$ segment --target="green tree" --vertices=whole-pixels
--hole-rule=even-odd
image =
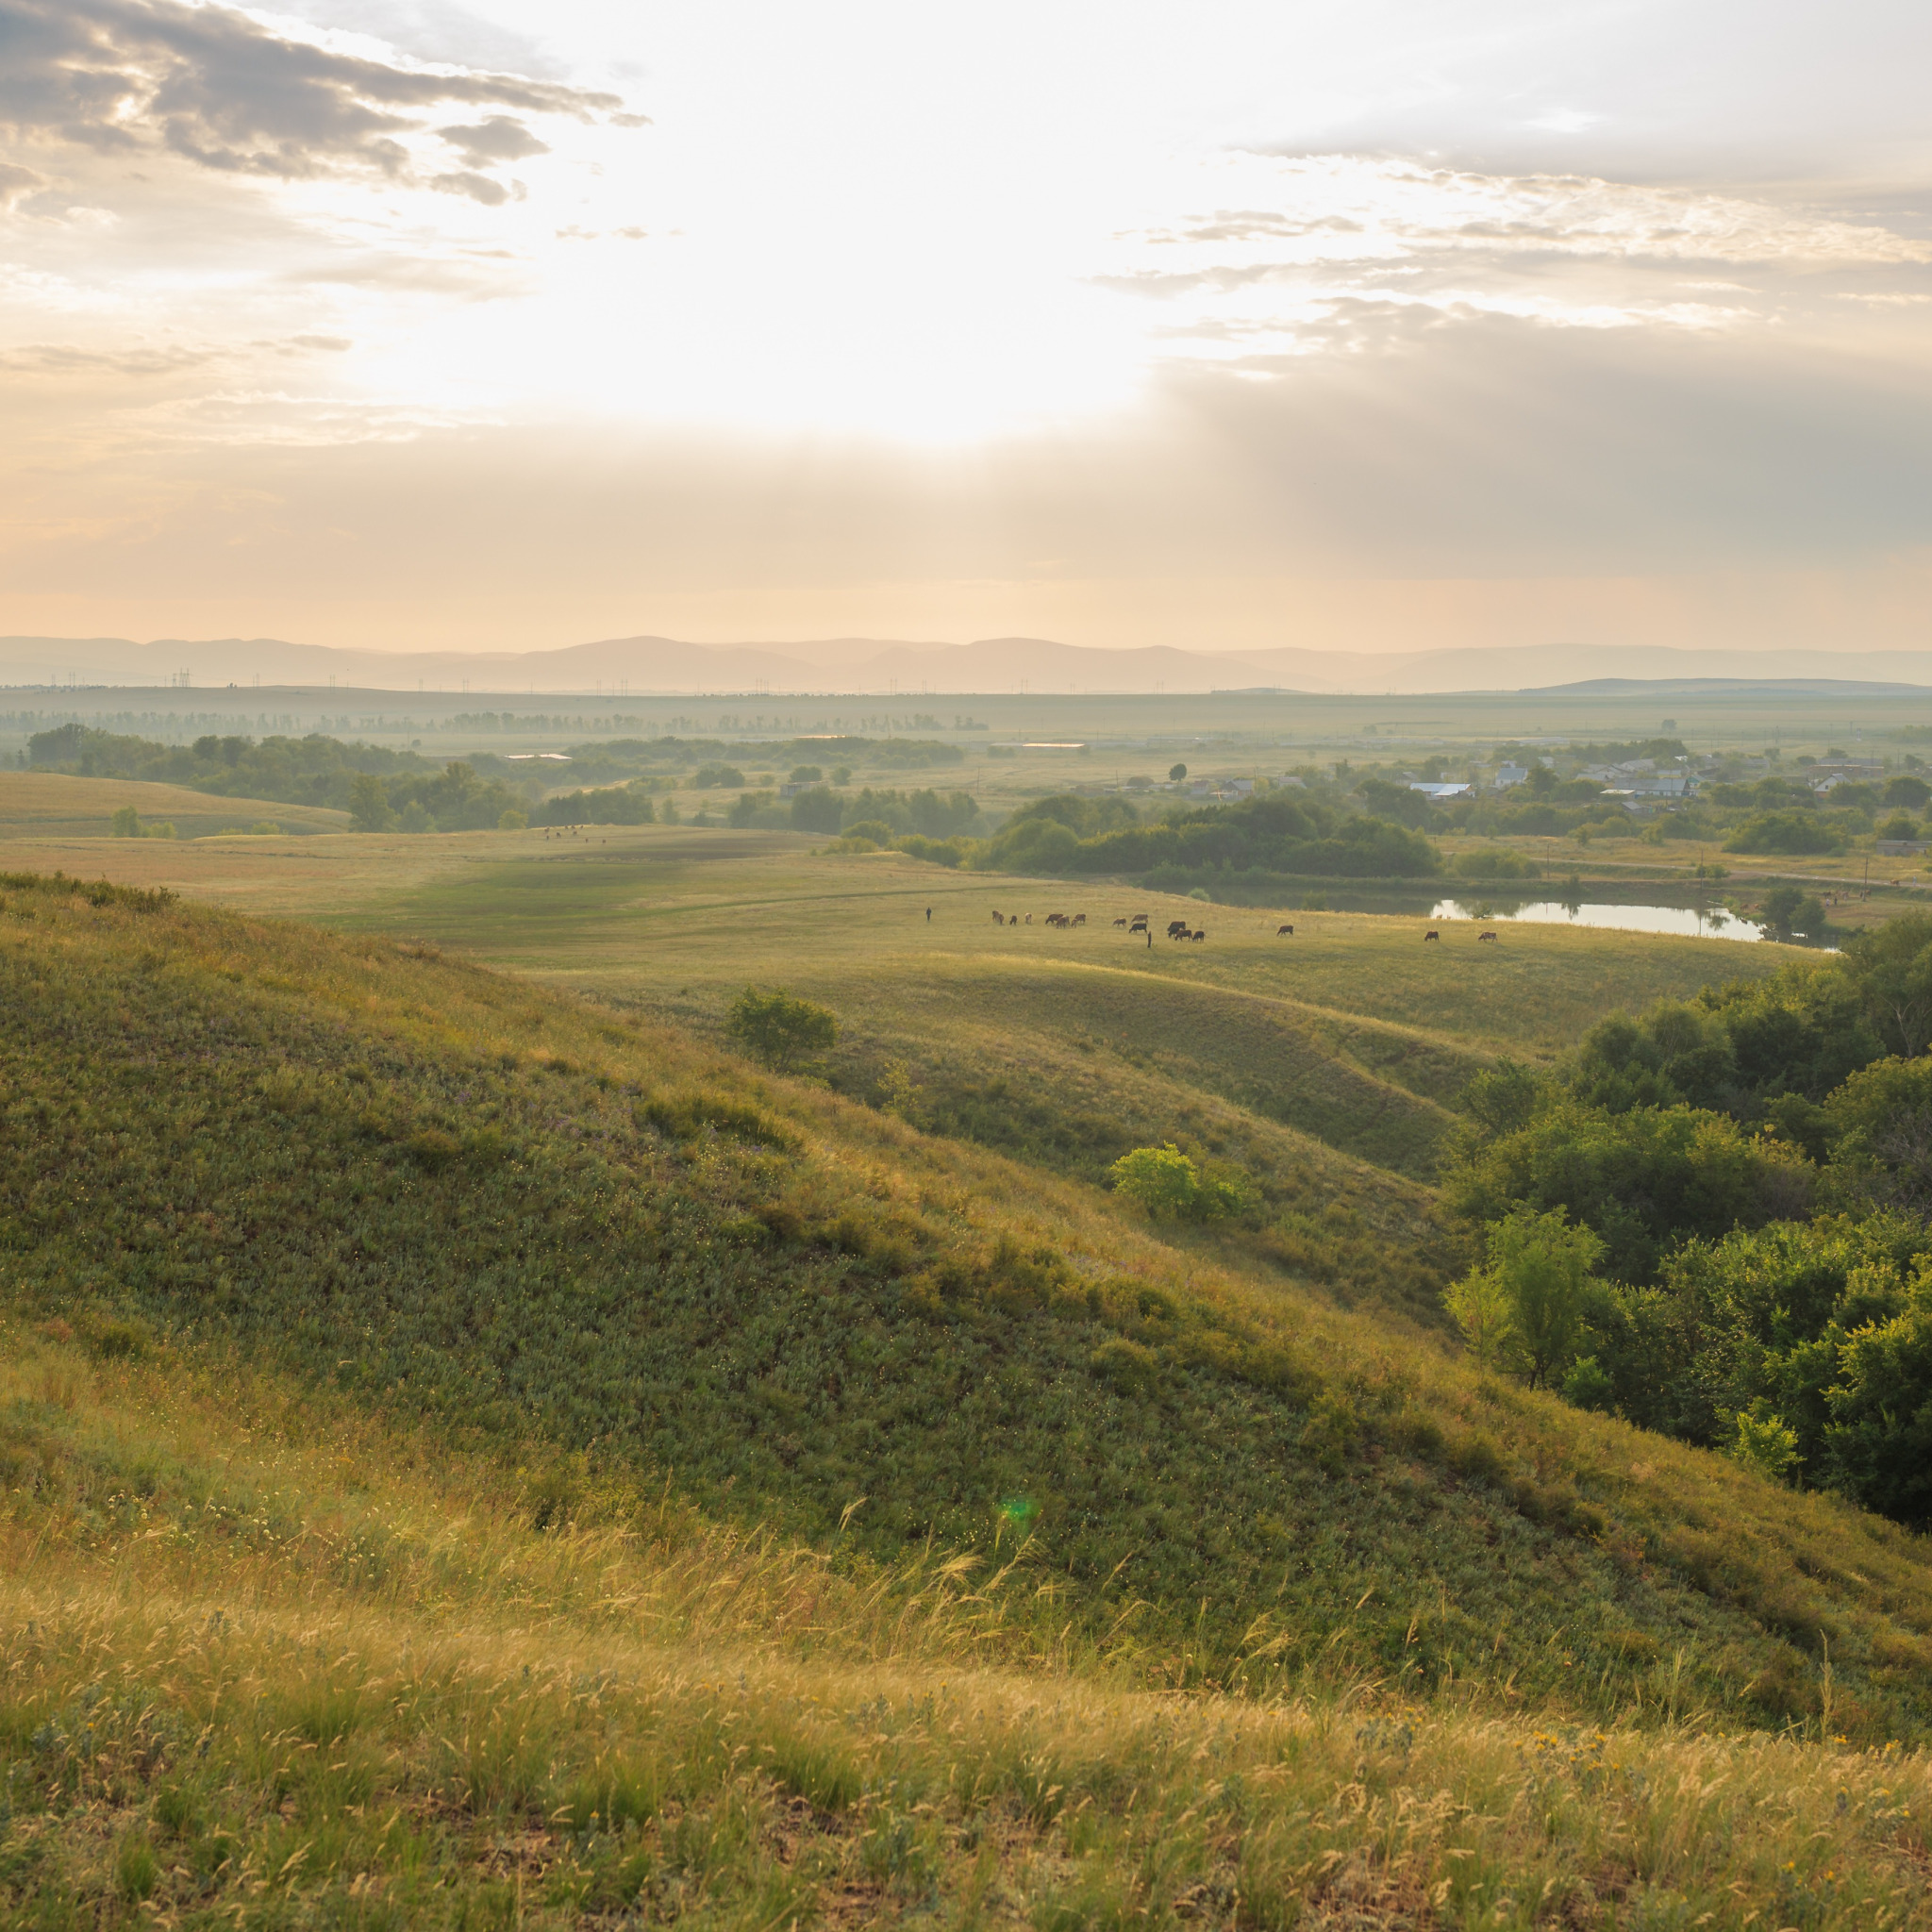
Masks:
[[[1170,768],[1168,775],[1170,782],[1179,782],[1185,780],[1188,774],[1188,769],[1185,763],[1177,762]]]
[[[1734,1436],[1728,1451],[1733,1459],[1774,1481],[1785,1482],[1800,1459],[1797,1435],[1772,1408],[1767,1399],[1758,1398],[1746,1409],[1739,1411],[1734,1418]]]
[[[111,832],[115,838],[140,838],[142,833],[138,811],[132,805],[125,805],[116,808],[112,816]]]
[[[830,1011],[776,988],[767,992],[748,986],[728,1009],[724,1028],[727,1037],[775,1071],[786,1072],[808,1061],[837,1041],[837,1020]]]
[[[1897,919],[1857,936],[1847,946],[1843,964],[1871,1019],[1891,1053],[1907,1058],[1924,1054],[1932,1043],[1932,916],[1920,913]]]
[[[1538,1387],[1557,1382],[1574,1358],[1593,1268],[1604,1253],[1603,1242],[1587,1227],[1571,1226],[1561,1208],[1546,1213],[1521,1208],[1489,1230],[1487,1262],[1454,1286],[1444,1300],[1474,1351],[1486,1365],[1506,1366]]]
[[[1766,896],[1760,908],[1761,924],[1779,938],[1788,938],[1805,895],[1799,888],[1788,884],[1774,888]]]
[[[1136,1149],[1113,1161],[1108,1171],[1114,1191],[1139,1203],[1155,1219],[1212,1220],[1238,1212],[1246,1203],[1247,1191],[1241,1176],[1229,1173],[1205,1174],[1192,1159],[1169,1142],[1161,1146]]]
[[[350,789],[349,808],[353,824],[358,831],[374,833],[391,829],[396,822],[396,815],[390,806],[386,789],[381,778],[372,774],[361,774],[355,778]]]

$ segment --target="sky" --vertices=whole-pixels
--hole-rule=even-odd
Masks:
[[[151,0],[0,1],[0,634],[262,636],[374,648],[535,648],[644,632],[711,641],[1041,635],[1082,644],[1400,649],[1557,641],[1875,649],[1932,643],[1932,8],[1887,0],[1247,0],[765,4],[767,0],[292,0],[286,11]]]

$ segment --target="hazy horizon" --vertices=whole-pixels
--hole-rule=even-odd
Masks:
[[[1931,143],[1918,99],[1932,18],[1904,5],[1441,5],[981,8],[969,16],[855,3],[808,15],[759,0],[693,10],[593,0],[295,0],[268,12],[164,0],[0,0],[0,204],[8,296],[0,348],[10,433],[0,475],[0,632],[30,637],[252,638],[359,651],[531,651],[647,634],[696,641],[1046,638],[1075,648],[1407,652],[1518,646],[1873,652],[1932,647]]]

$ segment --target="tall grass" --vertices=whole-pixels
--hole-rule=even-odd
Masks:
[[[693,1523],[533,1531],[523,1494],[490,1495],[483,1465],[425,1467],[423,1443],[260,1377],[219,1388],[180,1365],[111,1361],[13,1330],[0,1361],[0,1408],[17,1458],[0,1527],[0,1912],[16,1924],[566,1925],[629,1917],[758,1924],[864,1922],[933,1912],[948,1923],[1281,1926],[1335,1918],[1471,1925],[1920,1926],[1932,1915],[1923,1876],[1932,1770],[1921,1752],[1846,1745],[1825,1712],[1807,1736],[1719,1735],[1690,1695],[1605,1727],[1516,1715],[1450,1687],[1424,1699],[1374,1685],[1284,1684],[1266,1696],[1155,1693],[1074,1661],[988,1662],[987,1592],[930,1563],[919,1592],[829,1574],[820,1557]]]

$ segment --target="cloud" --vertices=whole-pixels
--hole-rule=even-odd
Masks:
[[[550,151],[546,143],[536,138],[522,123],[508,115],[494,115],[478,125],[447,126],[439,130],[441,139],[456,148],[472,167],[487,166],[494,162],[517,160]]]
[[[30,168],[0,161],[0,211],[10,211],[25,198],[48,185],[46,178]]]
[[[105,149],[167,151],[209,171],[286,180],[358,175],[391,181],[414,179],[410,143],[433,109],[454,106],[496,109],[476,125],[443,130],[474,169],[546,151],[518,117],[550,115],[630,122],[619,97],[513,75],[431,70],[344,52],[283,35],[230,8],[161,0],[0,0],[0,120],[22,134]],[[465,184],[456,190],[484,200],[504,200]]]

